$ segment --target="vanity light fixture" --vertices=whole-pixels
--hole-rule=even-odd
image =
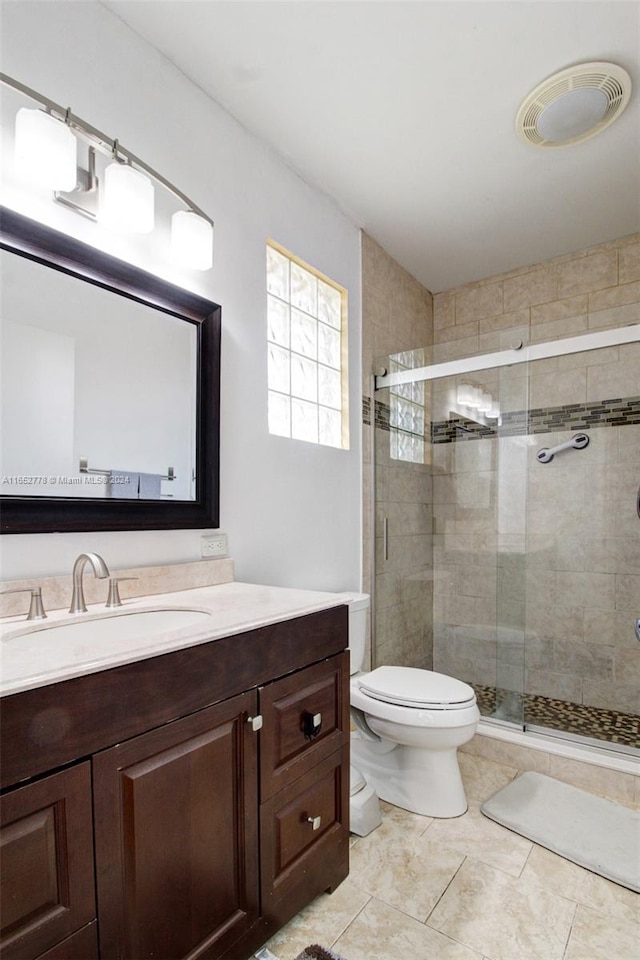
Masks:
[[[483,415],[488,419],[500,420],[500,407],[499,402],[494,400],[493,396],[488,392],[479,387],[469,383],[461,383],[457,386],[456,397],[457,403]]]
[[[41,109],[19,109],[16,121],[16,139],[15,162],[20,174],[31,183],[54,191],[54,199],[81,215],[123,233],[150,233],[154,228],[154,184],[164,188],[186,208],[173,214],[171,229],[171,255],[180,266],[196,270],[209,270],[213,263],[213,221],[177,187],[119,143],[50,99],[1,72],[0,81],[39,104]],[[98,176],[96,166],[96,154],[107,155],[112,160]],[[87,147],[86,168],[76,163],[79,143]]]

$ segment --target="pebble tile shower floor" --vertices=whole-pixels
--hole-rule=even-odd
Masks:
[[[602,740],[622,746],[640,749],[640,716],[539,696],[524,694],[524,712],[526,723],[593,739]],[[514,699],[514,694],[508,691],[502,691],[493,687],[473,684],[482,716],[501,716],[501,705],[506,704],[506,718],[513,719],[513,713],[510,714],[509,701]],[[520,704],[516,704],[515,709],[521,708]]]

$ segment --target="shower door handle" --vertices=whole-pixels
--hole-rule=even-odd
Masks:
[[[389,558],[389,551],[388,528],[388,519],[386,516],[383,520],[383,558],[386,562]]]

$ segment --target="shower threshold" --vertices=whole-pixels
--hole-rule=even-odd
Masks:
[[[631,753],[637,755],[640,748],[640,716],[623,712],[584,705],[535,695],[519,693],[489,686],[472,683],[483,719],[519,724],[524,729],[533,733],[567,739],[590,746],[610,749],[623,753]]]

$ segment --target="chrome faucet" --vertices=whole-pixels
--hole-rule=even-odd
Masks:
[[[83,575],[86,564],[90,563],[96,577],[101,579],[109,577],[109,570],[103,558],[94,553],[82,553],[76,558],[73,568],[73,588],[71,604],[69,609],[69,613],[75,614],[87,612],[83,587]]]

